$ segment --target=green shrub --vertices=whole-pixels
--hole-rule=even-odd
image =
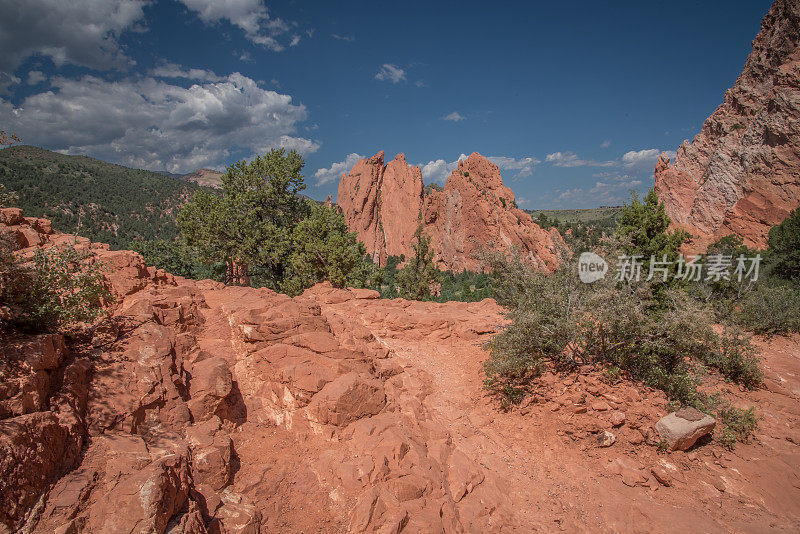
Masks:
[[[665,206],[659,199],[653,187],[641,201],[635,192],[631,191],[631,203],[623,206],[616,232],[621,241],[625,243],[624,252],[628,254],[639,254],[648,260],[652,255],[660,259],[664,254],[669,259],[674,259],[678,254],[680,246],[687,240],[688,236],[684,231],[670,231],[669,226],[671,221],[666,212]]]
[[[36,331],[69,333],[81,324],[91,323],[103,313],[103,306],[112,302],[113,298],[104,281],[102,265],[95,263],[91,255],[68,246],[36,251],[30,263],[24,263],[14,256],[11,244],[6,240],[0,240],[0,265],[2,269],[0,276],[0,307],[5,309],[4,322],[23,329]]]
[[[438,279],[440,283],[440,287],[439,294],[431,299],[438,302],[460,301],[461,302],[474,302],[489,298],[494,296],[493,285],[493,275],[485,273],[479,273],[463,270],[462,272],[442,271],[438,272]]]
[[[710,352],[710,357],[705,363],[710,366],[716,368],[724,377],[732,382],[740,384],[751,390],[757,389],[763,381],[763,374],[759,366],[759,358],[749,340],[742,332],[737,329],[726,328],[723,334],[718,337],[716,350]]]
[[[800,289],[797,285],[787,282],[761,284],[743,298],[739,307],[734,316],[735,320],[743,327],[751,331],[762,334],[785,334],[791,332],[800,332]]]
[[[788,280],[800,280],[800,207],[792,211],[784,221],[770,229],[769,234],[770,261],[772,270],[779,276]]]
[[[291,240],[291,253],[289,259],[289,266],[280,285],[281,290],[291,295],[301,294],[304,289],[327,279],[336,288],[354,287],[359,288],[368,287],[378,282],[380,272],[367,254],[364,244],[358,241],[356,232],[351,232],[342,214],[330,207],[309,202],[309,216],[298,223],[293,230]]]
[[[655,308],[652,290],[648,283],[628,284],[606,279],[590,285],[578,282],[576,260],[571,260],[552,275],[537,273],[518,258],[483,253],[495,270],[494,286],[498,300],[508,308],[507,315],[512,322],[488,344],[489,357],[485,363],[486,387],[509,400],[508,392],[526,391],[546,366],[577,369],[583,365],[600,363],[610,370],[609,375],[615,379],[622,374],[665,392],[668,398],[681,404],[702,407],[707,397],[697,389],[708,369],[713,368],[728,380],[755,388],[761,380],[757,357],[747,337],[734,330],[714,331],[714,314],[707,305],[692,298],[679,288],[672,288],[664,292],[662,305]]]
[[[718,439],[722,445],[729,449],[733,449],[737,441],[746,441],[754,434],[758,427],[758,417],[753,407],[746,409],[742,409],[734,407],[728,405],[721,408],[715,413],[720,423],[721,429],[718,433]]]
[[[226,265],[222,262],[207,264],[200,262],[196,251],[179,240],[169,241],[163,239],[156,239],[152,240],[134,240],[131,244],[131,249],[141,254],[146,264],[162,269],[171,274],[197,280],[206,279],[212,279],[218,281],[223,281],[226,271]]]
[[[414,253],[413,257],[409,259],[406,265],[396,275],[394,279],[401,297],[413,300],[430,300],[432,293],[432,289],[438,280],[439,272],[436,268],[433,261],[433,251],[430,245],[431,238],[423,234],[423,225],[420,221],[414,235],[412,246]]]

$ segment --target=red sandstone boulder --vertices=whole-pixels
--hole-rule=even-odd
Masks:
[[[50,491],[46,507],[38,519],[36,532],[165,532],[171,518],[177,518],[188,505],[191,478],[189,466],[189,453],[185,443],[175,436],[166,436],[158,443],[147,444],[142,437],[121,433],[115,433],[95,438],[85,453],[81,467],[61,478]],[[192,524],[187,518],[186,523]]]
[[[17,225],[23,222],[23,211],[19,208],[10,207],[0,209],[0,224],[8,225],[9,226],[13,225]]]
[[[19,525],[29,507],[33,505],[51,481],[68,469],[77,458],[82,443],[59,418],[53,411],[43,411],[18,416],[0,421],[0,531],[3,524],[10,526]]]
[[[314,397],[308,407],[308,411],[318,422],[342,426],[366,416],[377,414],[384,406],[386,402],[386,396],[381,382],[356,373],[349,373],[328,384]]]
[[[193,426],[186,430],[187,442],[191,445],[192,453],[192,469],[193,483],[199,486],[206,485],[216,491],[221,491],[229,484],[231,475],[231,459],[233,452],[233,445],[229,436],[222,428],[222,422],[218,417],[214,416],[204,422]]]
[[[225,400],[232,390],[232,377],[228,364],[223,358],[215,357],[208,357],[201,360],[197,360],[191,365],[190,398],[188,405],[195,421],[203,421],[224,410]]]
[[[18,416],[46,409],[51,386],[53,371],[58,368],[68,353],[63,337],[59,335],[42,335],[17,341],[11,340],[3,344],[0,350],[4,356],[0,372],[0,417]]]

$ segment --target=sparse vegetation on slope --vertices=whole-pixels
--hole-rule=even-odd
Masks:
[[[487,389],[497,393],[508,403],[519,401],[532,388],[541,372],[548,367],[579,372],[583,366],[601,364],[614,374],[627,377],[663,391],[669,399],[707,411],[714,411],[718,403],[709,403],[709,396],[698,387],[709,369],[714,369],[725,379],[748,388],[757,388],[761,381],[758,359],[747,337],[732,328],[718,333],[714,327],[714,315],[709,305],[691,297],[682,288],[616,279],[612,276],[586,285],[577,278],[577,262],[574,256],[552,275],[547,276],[537,272],[519,258],[486,252],[483,259],[495,276],[494,289],[499,303],[507,307],[511,324],[489,343],[490,356],[485,365]],[[667,232],[669,221],[658,202],[652,202],[649,194],[644,204],[635,200],[623,209],[622,220],[636,225],[639,230],[634,236],[625,226],[619,229],[615,238],[606,240],[601,251],[607,259],[631,252],[675,253],[683,235]]]
[[[107,243],[118,249],[131,248],[134,240],[163,239],[172,241],[178,234],[175,218],[179,208],[199,187],[193,184],[154,172],[129,168],[104,162],[85,156],[67,156],[31,146],[15,146],[0,151],[0,183],[17,194],[19,207],[29,216],[49,218],[57,230],[69,233],[77,233],[94,241]]]

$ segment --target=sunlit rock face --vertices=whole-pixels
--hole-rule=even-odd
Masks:
[[[395,255],[411,256],[413,235],[421,220],[426,234],[430,236],[437,266],[445,270],[480,270],[480,265],[474,254],[481,248],[518,249],[530,262],[544,270],[553,270],[559,263],[558,256],[561,239],[556,230],[545,231],[534,223],[530,216],[517,207],[513,191],[504,184],[498,167],[476,152],[460,162],[446,182],[443,190],[434,190],[426,195],[419,167],[408,165],[403,154],[398,154],[389,164],[384,164],[384,152],[358,161],[348,175],[343,174],[339,185],[337,202],[352,230],[356,232],[376,261],[384,265],[388,256]]]
[[[761,30],[753,43],[753,50],[733,88],[726,92],[725,100],[705,122],[701,131],[691,143],[683,142],[673,163],[662,154],[655,167],[655,187],[676,227],[685,228],[696,237],[690,247],[700,250],[721,236],[733,233],[744,238],[746,245],[765,247],[769,229],[787,217],[791,210],[800,205],[800,44],[800,3],[788,0],[777,0],[762,21]]]

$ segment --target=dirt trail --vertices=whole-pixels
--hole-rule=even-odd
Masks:
[[[515,520],[523,530],[674,532],[699,529],[709,532],[746,531],[796,531],[800,526],[800,454],[797,423],[800,409],[800,336],[755,340],[763,355],[768,389],[746,393],[730,387],[730,391],[739,406],[755,405],[762,419],[757,438],[731,452],[711,443],[688,452],[660,453],[625,426],[610,429],[619,441],[609,448],[596,447],[593,433],[580,438],[576,428],[583,424],[567,408],[546,400],[511,412],[501,412],[482,388],[482,365],[487,355],[481,345],[492,336],[488,333],[467,341],[437,320],[444,320],[455,305],[393,304],[382,301],[373,305],[390,310],[353,309],[349,302],[339,305],[349,312],[360,311],[361,322],[390,347],[401,366],[424,371],[433,386],[425,401],[438,423],[452,433],[460,446],[486,469],[497,475],[512,505]],[[627,401],[614,405],[618,410],[642,412],[651,424],[665,413],[663,399],[654,393],[639,401],[639,407]],[[650,478],[628,486],[609,464],[620,459]],[[498,310],[473,316],[486,331],[503,323]],[[662,467],[672,474],[671,488],[652,482],[651,467]],[[576,386],[569,376],[556,382],[555,392],[568,391]],[[610,386],[589,397],[625,397]],[[594,417],[604,428],[603,412],[594,412]],[[406,328],[417,321],[421,328]],[[431,324],[440,327],[429,331]]]

